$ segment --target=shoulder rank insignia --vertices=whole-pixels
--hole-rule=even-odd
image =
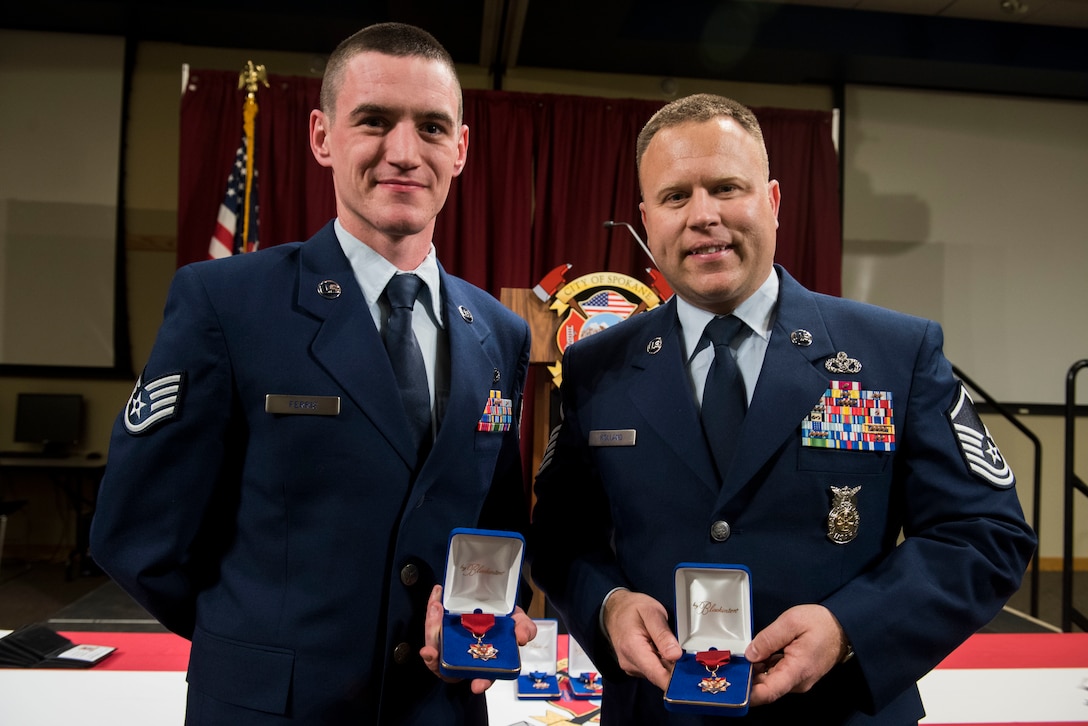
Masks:
[[[159,425],[177,417],[182,399],[184,384],[184,373],[167,374],[143,384],[141,376],[136,383],[125,410],[124,423],[126,430],[133,435],[146,433]]]
[[[1014,474],[973,406],[973,402],[962,383],[959,388],[959,393],[954,403],[947,413],[960,452],[969,470],[979,478],[997,488],[1004,489],[1012,487],[1015,482]]]

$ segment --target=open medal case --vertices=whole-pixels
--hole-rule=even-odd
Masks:
[[[525,545],[524,538],[518,533],[512,532],[459,528],[450,532],[443,592],[444,614],[442,632],[440,671],[445,675],[458,678],[517,679],[521,671],[521,657],[514,630],[513,613],[517,603]]]
[[[561,695],[557,674],[558,648],[558,621],[553,619],[536,619],[537,635],[532,641],[520,647],[521,671],[516,684],[518,699],[558,699]]]
[[[586,653],[573,637],[568,637],[568,666],[567,670],[571,695],[577,699],[584,699],[601,698],[603,690],[600,674]]]
[[[668,711],[721,716],[742,716],[747,714],[753,666],[742,656],[753,635],[751,573],[745,566],[681,563],[675,570],[676,634],[684,653],[675,666],[663,701]]]

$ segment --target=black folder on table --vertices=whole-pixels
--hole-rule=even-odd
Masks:
[[[18,629],[0,639],[0,667],[19,668],[88,668],[98,663],[113,652],[115,648],[111,646],[87,645],[79,645],[42,624],[31,624]]]

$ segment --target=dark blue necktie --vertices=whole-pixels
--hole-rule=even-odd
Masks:
[[[739,319],[731,315],[712,319],[707,325],[703,334],[713,345],[715,356],[706,378],[701,407],[701,417],[706,437],[716,463],[720,479],[724,479],[736,451],[736,441],[748,406],[744,382],[731,351],[729,344],[745,324]]]
[[[412,327],[413,307],[424,282],[415,274],[395,274],[386,286],[386,295],[391,308],[385,330],[384,341],[397,381],[401,396],[412,429],[414,447],[422,459],[431,444],[431,411],[428,379],[422,353]]]

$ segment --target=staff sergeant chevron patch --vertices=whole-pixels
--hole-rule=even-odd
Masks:
[[[143,385],[142,376],[137,381],[126,408],[124,421],[126,429],[130,434],[136,435],[146,433],[158,425],[176,417],[181,403],[184,385],[184,373],[167,374]]]
[[[1012,487],[1015,482],[1014,474],[973,406],[973,401],[961,382],[959,395],[951,408],[946,412],[962,456],[971,472],[994,487],[1005,489]]]

